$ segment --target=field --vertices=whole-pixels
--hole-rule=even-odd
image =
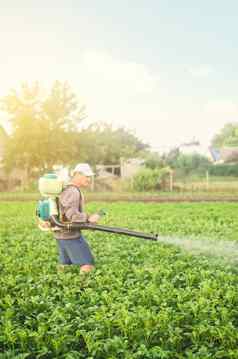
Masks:
[[[128,237],[92,232],[85,232],[97,261],[96,270],[88,275],[80,275],[79,268],[72,266],[64,272],[57,271],[57,253],[56,244],[51,235],[39,231],[35,226],[34,211],[34,202],[0,202],[0,358],[44,358],[131,359],[238,358],[238,203],[166,203],[162,204],[142,203],[107,203],[91,202],[88,206],[89,212],[104,208],[109,212],[101,223],[161,234],[161,242],[156,243]],[[199,243],[199,247],[182,245],[188,240],[190,244]],[[182,244],[177,246],[172,243]]]

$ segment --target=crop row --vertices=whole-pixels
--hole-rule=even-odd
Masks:
[[[238,358],[238,272],[235,264],[215,260],[211,257],[204,256],[195,256],[175,246],[163,243],[153,243],[134,238],[93,232],[85,233],[96,257],[96,269],[92,274],[81,276],[77,267],[70,267],[64,272],[57,272],[57,254],[55,242],[50,234],[39,232],[35,225],[34,212],[34,203],[0,203],[0,341],[0,358],[47,358],[144,359],[167,358],[171,359],[194,358]],[[150,232],[159,233],[160,235],[183,238],[190,237],[195,241],[202,238],[227,241],[237,240],[238,228],[237,210],[238,205],[226,203],[220,204],[174,204],[90,203],[89,210],[93,211],[103,207],[109,212],[102,223]]]

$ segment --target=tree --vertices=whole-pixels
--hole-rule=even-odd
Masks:
[[[0,127],[0,161],[1,161],[4,155],[4,153],[5,151],[8,138],[7,134],[3,127],[1,125]]]
[[[11,127],[11,132],[7,143],[4,160],[5,166],[9,171],[15,168],[23,169],[26,173],[29,180],[32,176],[33,171],[41,172],[51,170],[54,164],[61,164],[73,165],[78,162],[87,162],[93,165],[100,164],[106,164],[111,165],[119,163],[121,157],[126,158],[135,157],[147,149],[148,145],[145,144],[134,135],[134,133],[123,128],[113,129],[111,125],[107,124],[93,124],[84,129],[81,129],[81,122],[84,117],[84,108],[80,107],[75,95],[71,90],[67,83],[55,82],[52,87],[49,93],[45,94],[37,82],[31,86],[23,85],[18,93],[16,90],[11,91],[8,96],[4,97],[1,102],[2,109],[7,113]]]
[[[112,125],[103,123],[103,124],[96,123],[83,130],[79,133],[75,135],[74,146],[74,157],[81,161],[88,162],[93,165],[102,164],[114,165],[120,162],[120,158],[127,158],[136,157],[143,151],[149,147],[141,141],[131,132],[123,128],[112,129]]]
[[[79,125],[83,117],[83,108],[79,106],[75,95],[72,91],[67,83],[63,83],[56,81],[53,85],[49,94],[44,94],[38,83],[29,86],[26,84],[22,85],[20,91],[13,90],[5,97],[1,101],[2,108],[8,115],[11,128],[11,133],[6,148],[6,152],[4,162],[7,169],[18,168],[24,169],[27,173],[27,177],[30,178],[33,170],[37,169],[41,171],[51,169],[54,164],[62,164],[72,160],[71,154],[72,138],[72,134],[79,130]]]
[[[163,156],[164,163],[168,166],[175,170],[182,175],[187,175],[193,173],[200,174],[207,170],[211,163],[207,157],[198,153],[184,154],[178,149],[180,148],[176,148],[172,150],[171,150],[168,154]]]
[[[133,188],[138,191],[154,191],[156,190],[165,189],[166,179],[171,171],[172,170],[168,167],[163,167],[165,168],[157,168],[153,169],[149,168],[145,168],[139,171],[133,178]]]
[[[159,169],[163,168],[165,164],[164,161],[163,157],[158,154],[160,153],[151,152],[149,152],[145,154],[145,167],[146,167],[153,170],[154,169]]]
[[[212,147],[219,148],[227,146],[228,147],[238,147],[238,123],[236,122],[232,122],[234,123],[227,123],[221,130],[218,134],[216,134],[212,140]]]
[[[180,154],[177,159],[174,163],[174,168],[180,171],[182,174],[187,175],[193,173],[204,173],[210,165],[210,161],[207,157],[197,153],[192,153],[194,154]]]

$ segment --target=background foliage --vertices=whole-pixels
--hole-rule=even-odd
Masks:
[[[13,90],[5,97],[1,101],[1,108],[7,116],[10,127],[10,133],[5,145],[4,158],[4,163],[5,167],[9,172],[14,169],[26,170],[28,180],[32,177],[34,171],[43,172],[52,169],[52,165],[63,164],[71,165],[82,161],[88,162],[92,165],[103,163],[112,164],[118,164],[120,157],[136,157],[142,151],[149,147],[141,141],[131,132],[123,128],[119,128],[113,129],[112,126],[105,124],[94,124],[87,127],[83,126],[85,115],[85,110],[84,106],[80,105],[76,96],[68,84],[56,81],[53,85],[49,93],[45,93],[38,83],[30,86],[26,84],[21,87],[19,91]]]

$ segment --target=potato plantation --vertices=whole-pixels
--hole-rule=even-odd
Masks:
[[[0,202],[0,358],[43,358],[132,359],[233,358],[238,359],[238,261],[211,255],[196,255],[164,241],[156,243],[135,238],[94,232],[84,232],[96,258],[96,270],[88,275],[80,275],[78,266],[70,266],[64,273],[57,270],[57,250],[55,241],[50,234],[40,232],[34,223],[35,204],[31,202]],[[125,203],[95,203],[88,204],[88,212],[105,208],[109,214],[102,220],[103,224],[125,227],[146,232],[158,233],[162,236],[181,238],[189,238],[193,241],[211,240],[225,243],[238,240],[238,203],[187,203],[173,204]]]

